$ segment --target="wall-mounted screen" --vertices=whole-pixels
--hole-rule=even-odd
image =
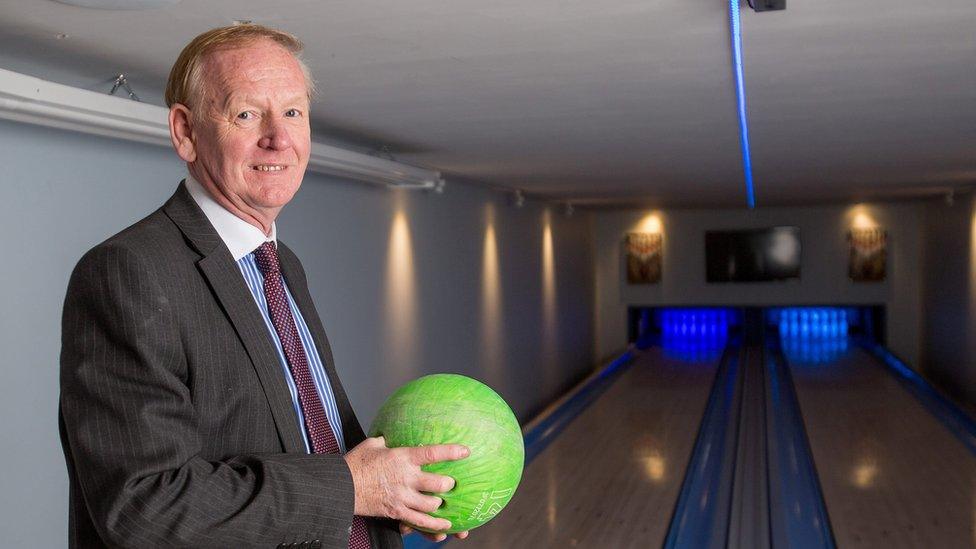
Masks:
[[[800,256],[801,248],[798,227],[774,227],[761,229],[717,231],[706,231],[706,273],[708,282],[750,282],[792,279],[800,277]]]

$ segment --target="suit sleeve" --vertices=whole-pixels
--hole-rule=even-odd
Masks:
[[[354,495],[351,475],[342,456],[295,454],[240,455],[220,462],[202,460],[197,417],[187,383],[187,368],[178,322],[154,271],[135,252],[123,246],[102,245],[87,254],[73,272],[65,302],[62,331],[61,382],[61,410],[67,457],[98,533],[110,546],[197,546],[248,547],[321,539],[323,546],[345,547],[353,512]]]

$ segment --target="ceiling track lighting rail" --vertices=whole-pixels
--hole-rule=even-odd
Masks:
[[[166,147],[171,147],[168,125],[168,110],[164,107],[133,101],[120,101],[119,97],[58,84],[0,68],[0,119],[9,120]],[[445,183],[439,172],[328,145],[313,142],[307,171],[399,188],[424,189],[442,193]]]

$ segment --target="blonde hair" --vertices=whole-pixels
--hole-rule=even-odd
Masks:
[[[202,65],[206,56],[221,49],[231,49],[247,46],[263,39],[270,40],[283,47],[294,56],[304,74],[310,100],[314,93],[314,83],[309,70],[301,56],[304,44],[294,35],[265,26],[253,24],[239,24],[211,29],[197,36],[180,53],[170,72],[165,91],[165,102],[168,107],[179,103],[191,108],[201,97],[203,92]]]

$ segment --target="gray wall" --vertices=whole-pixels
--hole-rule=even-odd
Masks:
[[[918,364],[920,346],[921,282],[920,272],[923,205],[908,203],[852,206],[719,210],[671,210],[656,212],[663,226],[663,270],[661,283],[654,285],[627,285],[623,249],[625,233],[636,229],[650,211],[603,212],[595,214],[596,282],[596,353],[603,358],[626,343],[626,310],[629,305],[680,305],[879,304],[887,305],[887,340],[891,349],[914,365]],[[801,280],[767,283],[727,284],[707,284],[705,280],[704,234],[706,230],[792,225],[800,228],[802,251]],[[857,221],[870,221],[888,230],[888,277],[883,283],[851,283],[847,274],[848,248],[846,237],[849,226]]]
[[[312,292],[331,339],[341,375],[362,422],[368,426],[383,398],[402,382],[427,373],[449,371],[468,374],[488,381],[507,399],[523,422],[592,369],[592,280],[589,224],[586,216],[547,215],[542,205],[530,202],[523,210],[509,207],[503,195],[475,186],[450,184],[444,195],[405,192],[308,176],[296,198],[280,217],[279,234],[303,258]],[[56,422],[61,306],[70,270],[84,251],[158,207],[173,191],[185,168],[169,150],[0,121],[0,159],[5,166],[0,201],[6,245],[0,290],[6,310],[0,335],[4,355],[4,383],[0,385],[3,441],[0,520],[0,539],[9,546],[59,547],[65,545],[67,482]],[[499,267],[495,285],[483,285],[487,221],[493,219],[496,255],[487,254],[488,264]],[[551,220],[552,260],[543,256],[545,219]],[[393,240],[401,244],[391,251],[391,231],[398,211],[404,212]]]
[[[976,210],[973,195],[958,199],[951,207],[940,201],[929,203],[925,210],[925,224],[924,286],[923,295],[925,299],[922,367],[924,374],[957,399],[971,404],[976,402],[976,341],[971,335],[976,327],[976,289],[972,282],[976,276],[976,241],[974,237]]]

